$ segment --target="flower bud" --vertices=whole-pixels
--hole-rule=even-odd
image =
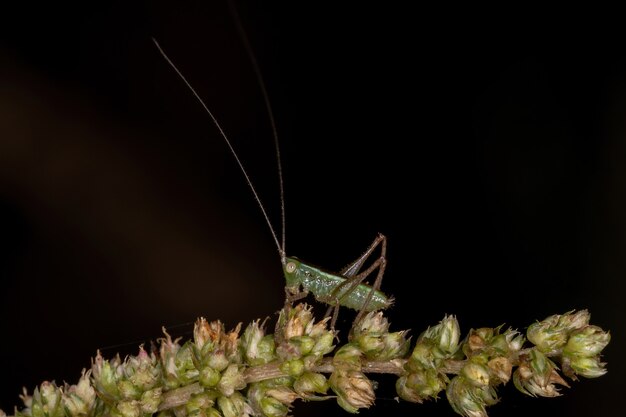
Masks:
[[[368,359],[372,359],[378,355],[383,350],[385,346],[384,341],[380,335],[376,335],[372,334],[364,333],[353,339],[353,343],[355,343],[365,355]]]
[[[556,370],[556,366],[542,352],[537,349],[531,349],[530,354],[530,360],[526,359],[522,361],[516,370],[513,374],[513,381],[516,388],[521,392],[527,395],[533,396],[554,397],[561,395],[554,384],[568,386]]]
[[[163,376],[166,387],[172,389],[178,387],[180,383],[178,379],[180,369],[177,363],[177,359],[178,353],[181,347],[179,344],[180,338],[173,340],[164,327],[162,329],[165,337],[159,339],[160,347],[159,353]]]
[[[315,336],[316,340],[315,344],[311,350],[311,355],[323,356],[331,352],[335,348],[334,341],[334,333],[330,331],[326,331],[321,333],[317,336]]]
[[[223,349],[219,349],[213,351],[208,354],[205,362],[207,366],[220,372],[226,369],[230,362],[225,353]]]
[[[222,328],[221,323],[211,323],[211,326],[204,317],[199,317],[196,321],[194,325],[194,343],[196,348],[201,351],[207,343],[211,343],[220,337]]]
[[[463,416],[470,417],[487,417],[486,407],[497,403],[497,397],[494,389],[488,386],[478,387],[470,383],[462,376],[456,376],[451,381],[447,388],[446,393],[448,400],[454,411]]]
[[[283,362],[280,366],[280,370],[284,373],[292,377],[296,377],[301,375],[305,371],[304,362],[300,359],[294,359]]]
[[[356,413],[361,408],[369,408],[374,402],[375,398],[374,389],[372,383],[362,372],[358,371],[336,369],[331,375],[329,382],[331,388],[337,395],[338,404],[347,411],[351,413]]]
[[[277,335],[280,339],[287,340],[293,337],[305,335],[305,329],[312,330],[313,326],[313,320],[312,307],[304,303],[300,303],[294,307],[281,310],[278,321],[277,328]]]
[[[384,347],[382,351],[377,354],[373,359],[383,361],[388,361],[397,358],[405,357],[410,346],[409,341],[407,340],[405,331],[400,331],[398,332],[388,333],[383,336]]]
[[[121,398],[127,400],[138,399],[141,394],[141,390],[137,387],[133,385],[131,381],[127,380],[122,380],[117,383],[117,387],[120,394]]]
[[[311,394],[316,393],[325,394],[329,387],[328,382],[326,378],[323,374],[310,372],[307,371],[297,378],[293,385],[294,390],[301,396],[305,397]]]
[[[525,341],[525,337],[517,331],[512,329],[508,329],[504,334],[506,340],[509,348],[509,352],[518,352],[522,348]]]
[[[150,390],[146,391],[141,395],[140,402],[141,411],[145,414],[152,414],[156,413],[161,402],[162,394],[162,388],[155,388]]]
[[[590,317],[590,313],[585,309],[577,312],[571,311],[562,315],[560,318],[561,325],[566,328],[570,331],[581,329],[589,324]]]
[[[360,370],[362,365],[361,358],[363,354],[359,348],[352,343],[348,343],[337,350],[333,358],[333,365],[337,368],[344,369]]]
[[[568,355],[573,355],[587,357],[592,357],[597,355],[607,346],[610,341],[610,334],[596,326],[590,325],[581,329],[573,331],[570,336],[564,349],[564,353]]]
[[[384,316],[382,312],[368,312],[359,322],[355,324],[352,330],[352,336],[357,337],[360,335],[365,333],[377,335],[381,335],[387,333],[389,329],[389,325],[388,321]]]
[[[272,397],[265,397],[260,400],[260,406],[264,416],[269,417],[285,417],[289,412],[289,407],[276,399]]]
[[[430,398],[437,399],[440,391],[446,387],[447,378],[434,369],[427,369],[411,373],[400,377],[396,383],[396,390],[400,397],[408,401],[413,402],[420,403],[424,400]]]
[[[219,382],[221,378],[221,374],[216,370],[210,367],[211,366],[206,366],[200,370],[199,379],[200,384],[205,387],[211,388],[216,386]]]
[[[417,403],[422,403],[424,399],[418,394],[417,390],[413,389],[407,385],[408,378],[412,374],[406,375],[400,377],[396,382],[396,391],[400,397],[406,401]]]
[[[501,382],[506,384],[510,380],[512,371],[512,365],[509,359],[505,357],[497,357],[490,360],[487,365],[491,373]]]
[[[119,401],[116,405],[117,410],[122,417],[141,417],[141,407],[139,401],[135,400],[122,400],[124,401]]]
[[[303,356],[307,355],[312,352],[313,348],[315,347],[316,343],[315,339],[309,336],[298,336],[290,339],[289,342],[297,347],[301,355]]]
[[[275,399],[288,406],[292,404],[298,397],[298,395],[294,391],[287,387],[283,386],[277,386],[277,387],[266,389],[266,395]]]
[[[528,340],[537,346],[538,349],[545,353],[550,353],[562,348],[567,342],[569,334],[575,330],[581,329],[588,325],[590,316],[586,309],[575,313],[571,312],[561,315],[556,315],[550,316],[542,321],[535,323],[528,327],[527,334]]]
[[[89,414],[95,404],[96,395],[95,391],[90,382],[91,371],[86,371],[83,369],[81,377],[76,385],[69,386],[66,384],[63,394],[63,405],[69,412],[73,416],[85,416]]]
[[[316,339],[320,337],[323,334],[329,332],[327,327],[331,317],[327,317],[316,323],[312,320],[307,326],[305,330],[305,335],[312,337]]]
[[[193,394],[185,404],[185,409],[188,415],[194,415],[200,412],[212,407],[215,403],[214,399],[206,392],[201,392],[196,394]]]
[[[274,340],[272,336],[265,336],[263,327],[259,324],[259,320],[255,320],[249,325],[244,332],[242,338],[242,346],[244,350],[244,355],[248,363],[253,366],[265,364],[275,359],[275,353]]]
[[[54,382],[44,381],[39,387],[34,390],[31,407],[32,413],[32,417],[64,417],[64,412],[61,399],[62,395],[61,391]]]
[[[231,395],[227,397],[223,396],[218,397],[217,402],[220,409],[224,417],[242,417],[253,413],[250,408],[246,403],[245,399],[240,393],[236,392]]]
[[[230,364],[223,373],[221,378],[217,386],[218,390],[224,395],[228,397],[232,395],[236,391],[240,390],[246,387],[246,383],[243,374],[239,368],[239,366],[235,364]]]
[[[123,377],[123,370],[119,356],[117,356],[111,360],[104,360],[99,351],[98,351],[96,356],[92,361],[92,373],[93,383],[97,391],[106,398],[111,400],[120,399],[120,393],[116,382]]]
[[[432,344],[428,341],[418,341],[415,346],[407,364],[407,368],[412,371],[415,371],[423,369],[427,369],[436,368],[435,362],[435,358],[433,354],[433,348]]]
[[[466,381],[474,386],[479,387],[484,387],[489,385],[489,368],[481,364],[472,362],[470,361],[465,364],[462,369],[460,375],[464,377]]]
[[[606,374],[607,370],[605,367],[606,363],[602,363],[598,357],[592,357],[577,356],[570,358],[569,365],[576,374],[588,378],[596,378]]]
[[[430,327],[419,336],[418,341],[427,340],[434,342],[435,346],[442,352],[444,356],[449,356],[455,353],[459,347],[460,329],[458,322],[455,316],[447,316],[438,324],[436,326]]]

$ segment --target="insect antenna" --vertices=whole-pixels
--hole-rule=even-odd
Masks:
[[[282,250],[281,261],[285,263],[286,245],[286,235],[285,228],[286,224],[285,215],[285,209],[284,186],[281,157],[277,128],[274,115],[266,85],[261,70],[238,12],[233,0],[228,1],[230,10],[235,22],[238,32],[246,50],[248,56],[251,61],[257,81],[260,87],[270,122],[274,141],[280,192],[281,224],[281,238]]]
[[[285,259],[284,251],[280,244],[276,234],[265,209],[248,174],[224,130],[213,114],[203,100],[169,57],[161,47],[155,38],[152,38],[152,40],[159,51],[168,64],[172,67],[179,77],[185,84],[208,114],[222,136],[240,168],[253,194],[255,199],[261,210],[266,222],[268,225],[282,261]],[[283,227],[283,242],[284,240],[284,225]],[[282,179],[281,181],[281,190],[282,188]]]

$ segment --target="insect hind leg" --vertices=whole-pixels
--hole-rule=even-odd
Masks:
[[[360,321],[368,306],[375,292],[380,289],[384,272],[386,268],[386,237],[379,233],[372,243],[364,253],[341,271],[342,275],[346,278],[346,281],[336,287],[326,301],[330,306],[327,311],[325,317],[329,317],[332,313],[331,327],[334,328],[337,319],[341,301],[348,296],[369,276],[378,268],[378,273],[370,291],[362,305],[353,323],[353,326]],[[359,273],[363,265],[380,244],[381,250],[380,256],[364,271]]]

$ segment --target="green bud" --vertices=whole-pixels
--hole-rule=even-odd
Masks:
[[[576,330],[572,332],[566,345],[564,348],[564,354],[575,356],[592,357],[597,355],[607,346],[610,341],[610,334],[596,326],[590,325],[580,329]]]
[[[445,355],[448,356],[454,354],[457,350],[459,346],[460,328],[457,320],[455,316],[447,316],[438,324],[436,326],[430,327],[419,336],[418,341],[427,340],[432,341],[437,348]]]
[[[301,356],[307,355],[311,353],[316,344],[315,338],[308,336],[298,336],[290,339],[289,342],[297,346]]]
[[[266,389],[266,395],[275,399],[288,406],[292,404],[299,396],[291,389],[287,387],[283,386],[277,386],[277,387]]]
[[[560,319],[561,326],[565,327],[570,331],[581,329],[589,324],[590,316],[589,312],[586,310],[582,310],[577,312],[571,311],[562,315]]]
[[[567,341],[567,334],[566,330],[559,328],[551,328],[544,322],[537,322],[528,327],[527,334],[529,341],[536,345],[537,348],[542,351],[548,353],[555,351],[563,347]]]
[[[91,371],[86,371],[83,369],[81,377],[76,385],[69,386],[66,384],[63,394],[63,405],[68,411],[71,416],[85,416],[90,414],[95,402],[96,394],[94,389],[91,384],[90,379]]]
[[[207,366],[220,372],[226,369],[230,363],[229,359],[226,356],[225,352],[222,350],[217,350],[212,352],[207,355],[206,362],[205,360]]]
[[[210,387],[208,388],[214,387],[218,384],[221,378],[221,373],[216,370],[208,366],[206,366],[200,370],[199,381],[204,387]]]
[[[147,391],[154,387],[161,380],[161,372],[156,357],[153,353],[149,354],[144,350],[143,346],[141,346],[137,356],[132,356],[127,358],[123,365],[124,373],[130,382],[141,392]]]
[[[295,392],[302,396],[307,396],[313,393],[325,394],[329,387],[328,381],[324,375],[320,373],[315,373],[307,371],[297,378],[293,385]]]
[[[363,334],[367,334],[382,335],[388,333],[389,325],[388,320],[384,316],[382,312],[368,312],[359,322],[355,324],[352,330],[352,336],[356,338],[357,337]]]
[[[361,358],[363,354],[359,348],[352,343],[348,343],[337,350],[333,358],[333,364],[335,368],[359,370],[361,369]]]
[[[35,388],[31,401],[31,411],[32,417],[64,417],[64,410],[62,406],[62,392],[56,385],[54,382],[45,381],[40,386]]]
[[[555,397],[560,395],[560,394],[555,384],[568,386],[556,370],[556,365],[537,349],[531,349],[530,354],[530,359],[526,358],[521,362],[516,370],[513,374],[513,381],[516,388],[521,392],[527,395],[532,396]]]
[[[295,377],[299,376],[305,371],[304,362],[300,359],[294,359],[283,362],[280,366],[280,370],[290,376]]]
[[[324,334],[330,332],[327,327],[329,321],[330,321],[331,317],[327,317],[316,323],[314,322],[309,323],[305,330],[305,335],[309,336],[315,339],[320,337]]]
[[[570,333],[583,328],[588,325],[590,316],[586,309],[575,313],[571,312],[561,315],[554,315],[533,324],[528,328],[527,333],[528,340],[537,346],[537,348],[545,353],[554,352],[564,347],[567,342]]]
[[[242,372],[237,364],[230,364],[223,373],[221,378],[217,386],[218,390],[225,396],[231,396],[234,392],[242,389],[246,387],[246,383]]]
[[[219,332],[215,332],[216,329],[215,326],[211,326],[204,317],[199,317],[196,321],[194,325],[194,343],[196,348],[201,352],[207,343],[211,343],[219,336]]]
[[[410,373],[410,374],[400,377],[396,383],[396,390],[400,397],[408,401],[420,403],[424,400],[430,398],[437,399],[440,391],[446,387],[447,378],[434,369],[427,369]]]
[[[185,408],[188,414],[196,414],[200,411],[206,410],[214,405],[214,400],[207,392],[202,392],[197,394],[192,395],[185,405]]]
[[[138,400],[124,400],[118,402],[116,406],[117,410],[122,417],[141,417],[141,406]]]
[[[143,413],[148,414],[152,414],[156,413],[161,402],[162,394],[162,388],[154,388],[156,389],[149,390],[145,392],[141,395],[140,404],[141,409]]]
[[[373,385],[371,381],[360,371],[346,370],[336,370],[331,375],[329,382],[331,388],[337,395],[338,404],[347,411],[351,413],[356,413],[361,408],[368,408],[374,403],[375,397]]]
[[[447,388],[446,393],[448,400],[455,412],[466,417],[487,417],[486,406],[494,405],[497,401],[496,391],[491,387],[487,386],[479,387],[469,383],[461,376],[456,376],[451,381]]]
[[[467,362],[462,369],[460,375],[464,377],[466,381],[474,386],[479,387],[484,387],[489,385],[489,368],[481,364],[471,362]]]
[[[509,352],[518,352],[522,348],[525,341],[525,337],[517,331],[512,329],[508,329],[504,334],[506,340],[508,345]]]
[[[258,345],[258,359],[264,362],[261,363],[268,363],[276,359],[275,350],[275,343],[273,335],[265,335],[261,340]]]
[[[330,331],[326,331],[316,336],[316,340],[315,344],[311,350],[311,354],[319,356],[323,356],[331,352],[335,348],[334,341],[334,333]]]
[[[376,355],[375,360],[386,361],[398,358],[405,357],[410,347],[409,340],[405,337],[406,333],[405,331],[400,331],[398,332],[388,333],[383,336],[384,347],[382,351]]]
[[[236,392],[226,399],[229,401],[224,401],[225,397],[218,397],[218,405],[222,410],[224,417],[240,417],[247,416],[253,414],[253,411],[247,403],[245,398],[240,392]]]
[[[282,417],[286,416],[289,412],[289,407],[278,400],[274,398],[270,397],[265,397],[260,400],[260,406],[264,416],[269,417]]]
[[[490,360],[487,365],[491,373],[501,382],[506,384],[510,380],[512,371],[512,365],[509,359],[505,357],[497,357]]]
[[[369,360],[377,356],[384,349],[385,345],[382,336],[368,333],[364,333],[353,339],[352,343],[355,343],[365,355]]]
[[[104,397],[112,400],[121,398],[117,385],[117,381],[123,377],[123,370],[119,356],[119,355],[111,360],[104,360],[99,351],[98,351],[96,356],[92,361],[92,373],[93,383],[97,391]]]
[[[281,310],[278,321],[277,328],[277,336],[283,340],[288,340],[293,337],[302,336],[305,334],[305,329],[310,331],[314,328],[314,323],[312,311],[312,307],[301,302],[294,307]]]
[[[556,368],[555,364],[549,359],[540,351],[536,349],[532,349],[530,352],[530,360],[529,364],[534,378],[540,386],[545,386],[549,384],[553,372]]]
[[[407,364],[408,369],[414,371],[425,369],[436,368],[435,359],[433,353],[433,347],[431,343],[427,341],[418,341],[415,346]]]
[[[259,326],[259,320],[255,320],[249,325],[244,332],[242,338],[242,346],[244,350],[244,355],[248,363],[253,366],[265,364],[275,359],[275,353],[274,338],[271,336],[264,336],[265,332],[261,324]]]
[[[117,387],[120,394],[121,398],[128,400],[134,399],[138,399],[141,395],[141,391],[139,388],[132,384],[132,382],[128,380],[122,380],[117,383]]]
[[[591,357],[578,356],[574,357],[571,357],[569,365],[577,375],[582,376],[588,378],[596,378],[606,374],[607,371],[605,367],[606,364],[601,362],[598,357]]]
[[[408,378],[410,374],[406,375],[400,377],[396,382],[396,391],[400,397],[406,401],[417,403],[422,403],[425,398],[421,397],[417,391],[407,385]]]

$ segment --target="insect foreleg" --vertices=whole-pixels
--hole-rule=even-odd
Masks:
[[[304,290],[300,291],[300,286],[299,286],[295,288],[285,287],[285,294],[286,296],[285,301],[285,305],[291,305],[296,301],[300,300],[307,297],[309,293],[308,291]]]

